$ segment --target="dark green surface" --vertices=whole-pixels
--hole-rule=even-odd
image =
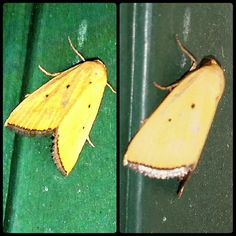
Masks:
[[[121,167],[120,198],[121,232],[170,232],[174,233],[207,232],[232,232],[232,146],[232,93],[233,89],[232,82],[232,18],[233,8],[231,4],[121,4],[120,61],[120,153]],[[176,192],[178,184],[176,180],[156,180],[145,177],[123,167],[122,160],[129,141],[141,126],[140,121],[144,119],[154,111],[166,94],[166,92],[157,90],[151,82],[156,81],[164,86],[176,81],[189,69],[190,61],[184,57],[175,40],[176,33],[192,53],[199,59],[207,55],[214,55],[221,63],[225,71],[226,85],[224,95],[220,103],[198,166],[186,186],[185,191],[181,199],[177,198]]]
[[[56,168],[51,158],[50,149],[51,142],[50,137],[27,137],[19,135],[5,128],[3,129],[4,141],[3,149],[4,153],[3,168],[4,185],[3,204],[4,230],[10,232],[114,232],[116,228],[116,96],[107,88],[104,95],[98,115],[91,132],[91,139],[96,147],[92,148],[86,144],[74,169],[68,177],[64,177]],[[92,58],[99,57],[106,65],[108,72],[108,79],[115,89],[116,87],[116,4],[4,4],[3,12],[4,20],[3,25],[4,91],[3,95],[4,107],[3,121],[23,98],[25,94],[30,93],[50,79],[36,68],[39,64],[45,67],[50,72],[62,71],[76,64],[79,60],[69,45],[67,36],[70,36],[73,43],[85,58]]]

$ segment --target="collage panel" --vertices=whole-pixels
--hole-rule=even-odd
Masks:
[[[117,41],[116,4],[106,3],[21,3],[5,3],[3,7],[3,118],[4,122],[3,135],[3,222],[4,232],[19,233],[113,233],[117,231],[117,205],[116,146],[117,134],[116,129],[117,75],[116,47]]]
[[[185,3],[181,4],[153,3],[130,3],[120,5],[120,118],[119,122],[120,130],[120,228],[121,232],[136,233],[201,233],[232,232],[232,146],[232,88],[232,51],[232,4],[201,4]]]

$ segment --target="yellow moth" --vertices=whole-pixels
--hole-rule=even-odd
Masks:
[[[179,197],[182,195],[185,182],[196,167],[198,162],[219,102],[224,90],[225,82],[223,70],[213,57],[204,58],[198,66],[195,57],[181,44],[176,34],[177,42],[183,52],[189,56],[192,61],[192,66],[187,74],[178,82],[166,87],[161,86],[154,82],[155,86],[161,89],[168,89],[170,92],[157,109],[145,121],[141,128],[131,141],[124,157],[123,164],[135,170],[140,173],[153,178],[161,179],[178,178],[180,181],[178,192]]]
[[[52,74],[47,72],[40,66],[38,67],[46,74],[55,77],[49,81],[24,99],[12,112],[6,121],[5,126],[23,134],[36,135],[54,134],[53,157],[54,161],[59,170],[65,175],[69,174],[76,163],[80,153],[86,141],[87,141],[94,147],[89,138],[89,134],[97,114],[103,95],[106,84],[114,92],[115,92],[107,81],[107,71],[105,66],[100,60],[86,61],[82,55],[75,49],[68,36],[69,42],[72,48],[83,61],[71,68],[61,72]]]

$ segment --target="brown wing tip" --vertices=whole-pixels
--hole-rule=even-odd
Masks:
[[[45,130],[30,129],[20,126],[13,124],[11,124],[6,121],[4,125],[6,127],[16,132],[21,134],[34,136],[35,135],[46,135],[52,133],[53,133],[53,129],[49,128]]]
[[[34,136],[35,135],[45,135],[53,133],[55,133],[55,137],[53,143],[53,150],[52,155],[53,153],[53,158],[54,162],[63,175],[68,176],[69,174],[65,169],[62,163],[59,152],[58,145],[58,135],[56,130],[50,128],[46,130],[42,130],[30,129],[19,126],[14,124],[10,124],[10,123],[6,121],[4,125],[6,127],[18,133],[28,135]]]
[[[151,178],[162,179],[178,178],[181,179],[185,177],[188,173],[192,171],[192,166],[183,166],[172,168],[160,168],[146,165],[139,163],[132,162],[125,160],[123,162],[124,166],[125,165],[139,173],[149,177]]]
[[[158,168],[137,163],[131,162],[127,160],[124,160],[123,163],[125,165],[132,169],[136,170],[135,171],[151,178],[162,179],[178,178],[180,182],[179,183],[177,194],[180,199],[184,191],[184,187],[187,181],[191,175],[196,166],[195,165],[183,166],[178,167],[170,169],[166,168]]]
[[[66,170],[61,160],[60,155],[58,144],[58,140],[59,136],[57,132],[57,129],[55,132],[55,136],[53,142],[53,153],[52,151],[53,157],[54,163],[55,163],[58,169],[63,175],[68,176],[69,174]]]

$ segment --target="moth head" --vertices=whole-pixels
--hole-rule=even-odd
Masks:
[[[215,65],[219,65],[221,68],[221,64],[219,62],[214,56],[210,55],[205,57],[201,60],[201,61],[199,65],[199,67],[206,66]]]

